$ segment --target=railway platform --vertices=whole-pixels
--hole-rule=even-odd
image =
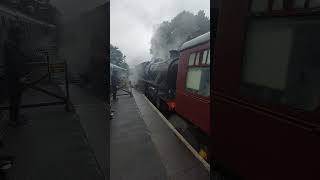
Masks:
[[[22,110],[27,123],[20,127],[8,127],[2,139],[5,145],[0,151],[5,154],[10,154],[16,157],[13,167],[8,172],[8,179],[22,180],[27,179],[38,180],[42,179],[55,180],[59,179],[100,180],[108,179],[115,180],[209,180],[209,173],[197,159],[175,135],[158,113],[139,92],[133,90],[133,98],[128,95],[119,96],[119,100],[111,105],[115,112],[113,120],[109,120],[105,103],[79,86],[72,84],[69,86],[70,92],[70,99],[73,108],[71,112],[66,112],[63,106],[54,106],[26,109]],[[23,103],[33,102],[34,103],[55,100],[43,94],[29,90],[23,97]],[[58,94],[62,93],[63,85],[53,85],[46,88]],[[110,127],[107,127],[106,121],[110,121]],[[110,144],[107,144],[107,139],[110,139]]]
[[[119,96],[119,100],[112,104],[112,108],[115,112],[114,118],[111,120],[110,133],[110,139],[111,143],[110,150],[110,166],[111,180],[158,180],[210,180],[210,174],[201,163],[189,150],[173,132],[165,122],[159,113],[140,92],[133,90],[133,97],[127,96]]]
[[[61,106],[54,106],[40,107],[28,109],[22,109],[22,113],[26,121],[25,125],[17,127],[6,126],[3,130],[2,140],[4,143],[4,148],[0,149],[0,153],[13,155],[15,159],[13,166],[7,171],[7,180],[24,180],[28,179],[37,180],[45,180],[73,179],[86,180],[90,179],[95,180],[105,180],[103,169],[94,145],[88,135],[88,128],[85,128],[83,121],[88,120],[82,115],[90,113],[86,111],[79,115],[76,111],[66,112],[64,105]],[[22,100],[22,104],[27,103],[37,103],[54,101],[55,99],[44,94],[36,92],[32,90],[29,90],[24,93]],[[40,85],[53,92],[61,95],[63,92],[58,85]],[[74,88],[70,88],[70,94],[73,94],[71,102],[75,96],[80,94],[76,92]],[[106,139],[106,137],[96,136],[97,140]],[[5,124],[6,117],[1,120],[3,127]],[[83,97],[79,101],[84,102]],[[89,135],[92,131],[90,129]],[[98,123],[95,121],[92,123]]]

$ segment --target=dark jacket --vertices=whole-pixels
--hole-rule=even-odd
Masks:
[[[113,91],[116,91],[117,89],[117,87],[119,80],[117,76],[118,75],[114,75],[114,73],[111,77],[111,87]]]
[[[9,82],[9,91],[15,91],[19,89],[21,85],[19,81],[21,77],[26,70],[25,61],[26,63],[25,58],[18,47],[14,42],[10,41],[6,41],[4,47],[4,59],[6,67],[6,72]]]
[[[19,45],[12,41],[7,41],[6,40],[4,49],[5,49],[4,53],[5,63],[7,67],[11,69],[11,71],[15,73],[20,76],[21,75],[28,71],[28,68],[26,64],[28,61],[28,59],[20,48]]]

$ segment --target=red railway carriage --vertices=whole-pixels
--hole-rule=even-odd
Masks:
[[[186,119],[190,121],[195,125],[201,128],[201,130],[209,135],[210,133],[210,116],[209,118],[210,110],[210,32],[205,34],[187,42],[183,44],[180,50],[180,54],[176,84],[176,88],[175,111]]]
[[[213,84],[212,99],[213,123],[212,144],[213,142],[212,154],[214,163],[229,170],[243,179],[253,180],[288,179],[320,179],[319,167],[320,157],[320,85],[319,81],[320,73],[320,52],[318,43],[320,42],[320,1],[298,0],[242,0],[219,0],[218,21],[214,48],[215,60],[215,70],[212,74]]]
[[[186,42],[180,47],[179,51],[175,50],[169,51],[170,57],[168,60],[156,59],[147,63],[141,64],[135,68],[138,74],[143,74],[140,78],[141,83],[139,87],[143,90],[146,96],[167,118],[170,123],[185,137],[194,149],[200,152],[204,159],[210,159],[209,146],[210,136],[210,32],[209,32],[190,40]],[[143,67],[143,73],[139,67]]]

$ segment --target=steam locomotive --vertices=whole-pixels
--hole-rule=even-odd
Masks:
[[[168,117],[174,115],[187,122],[189,128],[191,126],[196,129],[198,140],[195,141],[199,142],[209,138],[210,134],[210,119],[209,115],[210,105],[210,32],[209,32],[184,43],[178,51],[174,50],[170,51],[170,58],[166,60],[157,59],[153,61],[143,62],[135,67],[136,79],[134,85],[142,90],[148,99],[161,111]],[[200,147],[198,143],[197,147]]]

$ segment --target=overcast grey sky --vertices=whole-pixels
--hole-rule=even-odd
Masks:
[[[200,10],[205,10],[206,16],[210,16],[210,0],[159,0],[155,1],[145,0],[110,0],[110,40],[112,44],[120,48],[120,49],[127,57],[127,61],[129,65],[135,65],[139,63],[150,59],[151,57],[149,53],[150,46],[150,42],[154,28],[157,25],[164,21],[169,21],[181,11],[186,10],[196,14]]]

